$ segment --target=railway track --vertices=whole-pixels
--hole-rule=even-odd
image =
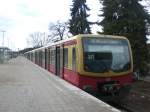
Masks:
[[[131,107],[127,104],[127,101],[108,101],[110,102],[105,101],[98,97],[97,98],[112,106],[116,108],[122,112],[138,112],[136,111]]]
[[[133,110],[134,109],[130,107],[126,104],[122,102],[111,102],[107,103],[114,107],[118,109],[122,112],[135,112],[137,111]]]
[[[113,106],[114,107],[115,107],[123,112],[150,112],[150,105],[149,107],[150,101],[150,89],[149,91],[150,86],[150,82],[140,81],[136,81],[138,82],[134,82],[131,90],[128,96],[123,101],[119,102],[110,102],[109,104]]]
[[[150,101],[150,89],[149,91],[150,86],[150,82],[140,81],[136,81],[138,82],[134,82],[130,92],[129,94],[124,100],[120,101],[106,102],[107,103],[112,106],[118,109],[122,112],[150,112],[150,105],[149,107]],[[97,97],[98,98],[101,100],[101,98]]]

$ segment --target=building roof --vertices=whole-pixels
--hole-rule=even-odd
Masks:
[[[12,50],[7,47],[4,47],[0,46],[0,49],[9,50],[9,51]]]

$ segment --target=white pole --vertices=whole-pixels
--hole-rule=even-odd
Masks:
[[[2,46],[4,47],[4,38],[6,30],[5,32],[4,30],[0,32],[4,33],[3,34]]]

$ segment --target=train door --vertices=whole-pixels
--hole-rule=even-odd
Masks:
[[[56,75],[59,76],[60,76],[60,47],[56,47],[56,67],[55,65],[56,69]]]

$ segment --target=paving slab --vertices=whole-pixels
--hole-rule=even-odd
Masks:
[[[14,59],[13,59],[6,63],[0,65],[0,112],[118,112],[120,111],[99,100],[85,92],[54,75],[34,64],[25,58],[23,57],[18,57]]]

